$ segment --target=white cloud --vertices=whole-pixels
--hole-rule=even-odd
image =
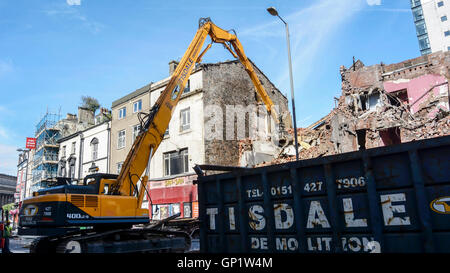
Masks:
[[[0,139],[8,139],[9,137],[6,130],[4,128],[0,127]]]
[[[0,173],[11,175],[16,175],[17,173],[18,152],[16,150],[19,146],[13,144],[17,138],[16,134],[9,128],[5,127],[0,124]],[[4,112],[9,110],[0,105],[0,111]]]
[[[4,75],[13,71],[13,66],[11,61],[4,61],[0,60],[0,77]]]
[[[80,10],[72,6],[81,5],[81,0],[66,0],[68,5],[62,4],[64,5],[54,5],[43,11],[46,15],[51,16],[59,17],[63,19],[69,20],[78,24],[89,30],[90,32],[95,34],[99,32],[104,29],[105,25],[96,21],[91,20],[86,16],[81,13]]]
[[[81,0],[66,0],[67,4],[71,6],[76,5],[81,5]]]
[[[308,78],[310,72],[315,65],[318,56],[329,42],[329,37],[343,30],[343,24],[358,12],[362,11],[366,4],[364,0],[321,0],[319,1],[314,1],[315,4],[290,14],[281,15],[284,20],[289,23],[290,40],[293,71],[295,75],[294,89],[298,90]],[[238,32],[238,36],[245,36],[253,38],[263,44],[265,44],[273,38],[278,38],[282,41],[286,39],[285,28],[278,18],[274,18],[271,22],[243,30]],[[286,51],[285,45],[279,50],[282,57],[281,61],[286,63],[282,64],[278,77],[274,77],[274,82],[280,90],[289,90],[289,71],[285,55]],[[296,97],[299,95],[296,90]]]
[[[366,0],[368,5],[372,6],[377,5],[381,5],[381,0]]]

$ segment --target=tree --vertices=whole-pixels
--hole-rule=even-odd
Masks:
[[[94,112],[95,115],[96,110],[100,108],[100,105],[97,99],[94,98],[89,96],[82,96],[81,99],[81,107],[88,109]]]

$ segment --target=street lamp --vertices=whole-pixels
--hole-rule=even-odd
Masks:
[[[294,131],[295,146],[296,156],[296,160],[299,160],[298,147],[297,131],[296,120],[295,104],[294,99],[294,88],[293,83],[292,66],[291,59],[290,46],[289,31],[287,22],[284,21],[279,15],[277,11],[274,7],[270,7],[266,9],[271,15],[279,17],[284,24],[285,24],[286,30],[287,49],[288,53],[289,70],[290,74],[290,80],[291,96],[292,104]]]

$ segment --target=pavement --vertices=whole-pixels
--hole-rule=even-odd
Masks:
[[[12,236],[10,239],[10,251],[13,253],[29,253],[29,247],[33,240],[37,238],[36,236]],[[2,252],[1,248],[0,250],[0,254]]]

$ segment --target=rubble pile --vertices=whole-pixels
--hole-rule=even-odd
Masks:
[[[397,64],[388,65],[380,64],[366,67],[359,59],[350,69],[341,66],[342,86],[342,94],[338,100],[337,106],[326,116],[307,128],[298,128],[297,133],[299,144],[299,156],[301,160],[367,149],[448,135],[450,134],[449,95],[448,79],[450,63],[450,52],[432,54],[426,58],[422,57]],[[295,160],[294,129],[288,129],[278,143],[272,143],[274,153],[270,156],[254,160],[245,166],[263,166],[283,163]],[[256,152],[253,140],[247,139],[240,142],[240,155]]]
[[[302,159],[314,158],[332,154],[333,146],[329,141],[330,130],[325,128],[325,125],[322,130],[314,130],[306,128],[297,128],[297,136],[299,144],[299,157]],[[254,164],[249,164],[245,166],[259,167],[269,165],[285,163],[296,160],[295,147],[294,130],[290,128],[283,133],[283,138],[280,138],[276,146],[273,142],[272,144],[275,148],[277,152],[270,160],[251,162]],[[251,151],[254,152],[255,148],[252,144],[256,141],[249,139],[245,139],[240,141],[239,147],[241,156]]]

